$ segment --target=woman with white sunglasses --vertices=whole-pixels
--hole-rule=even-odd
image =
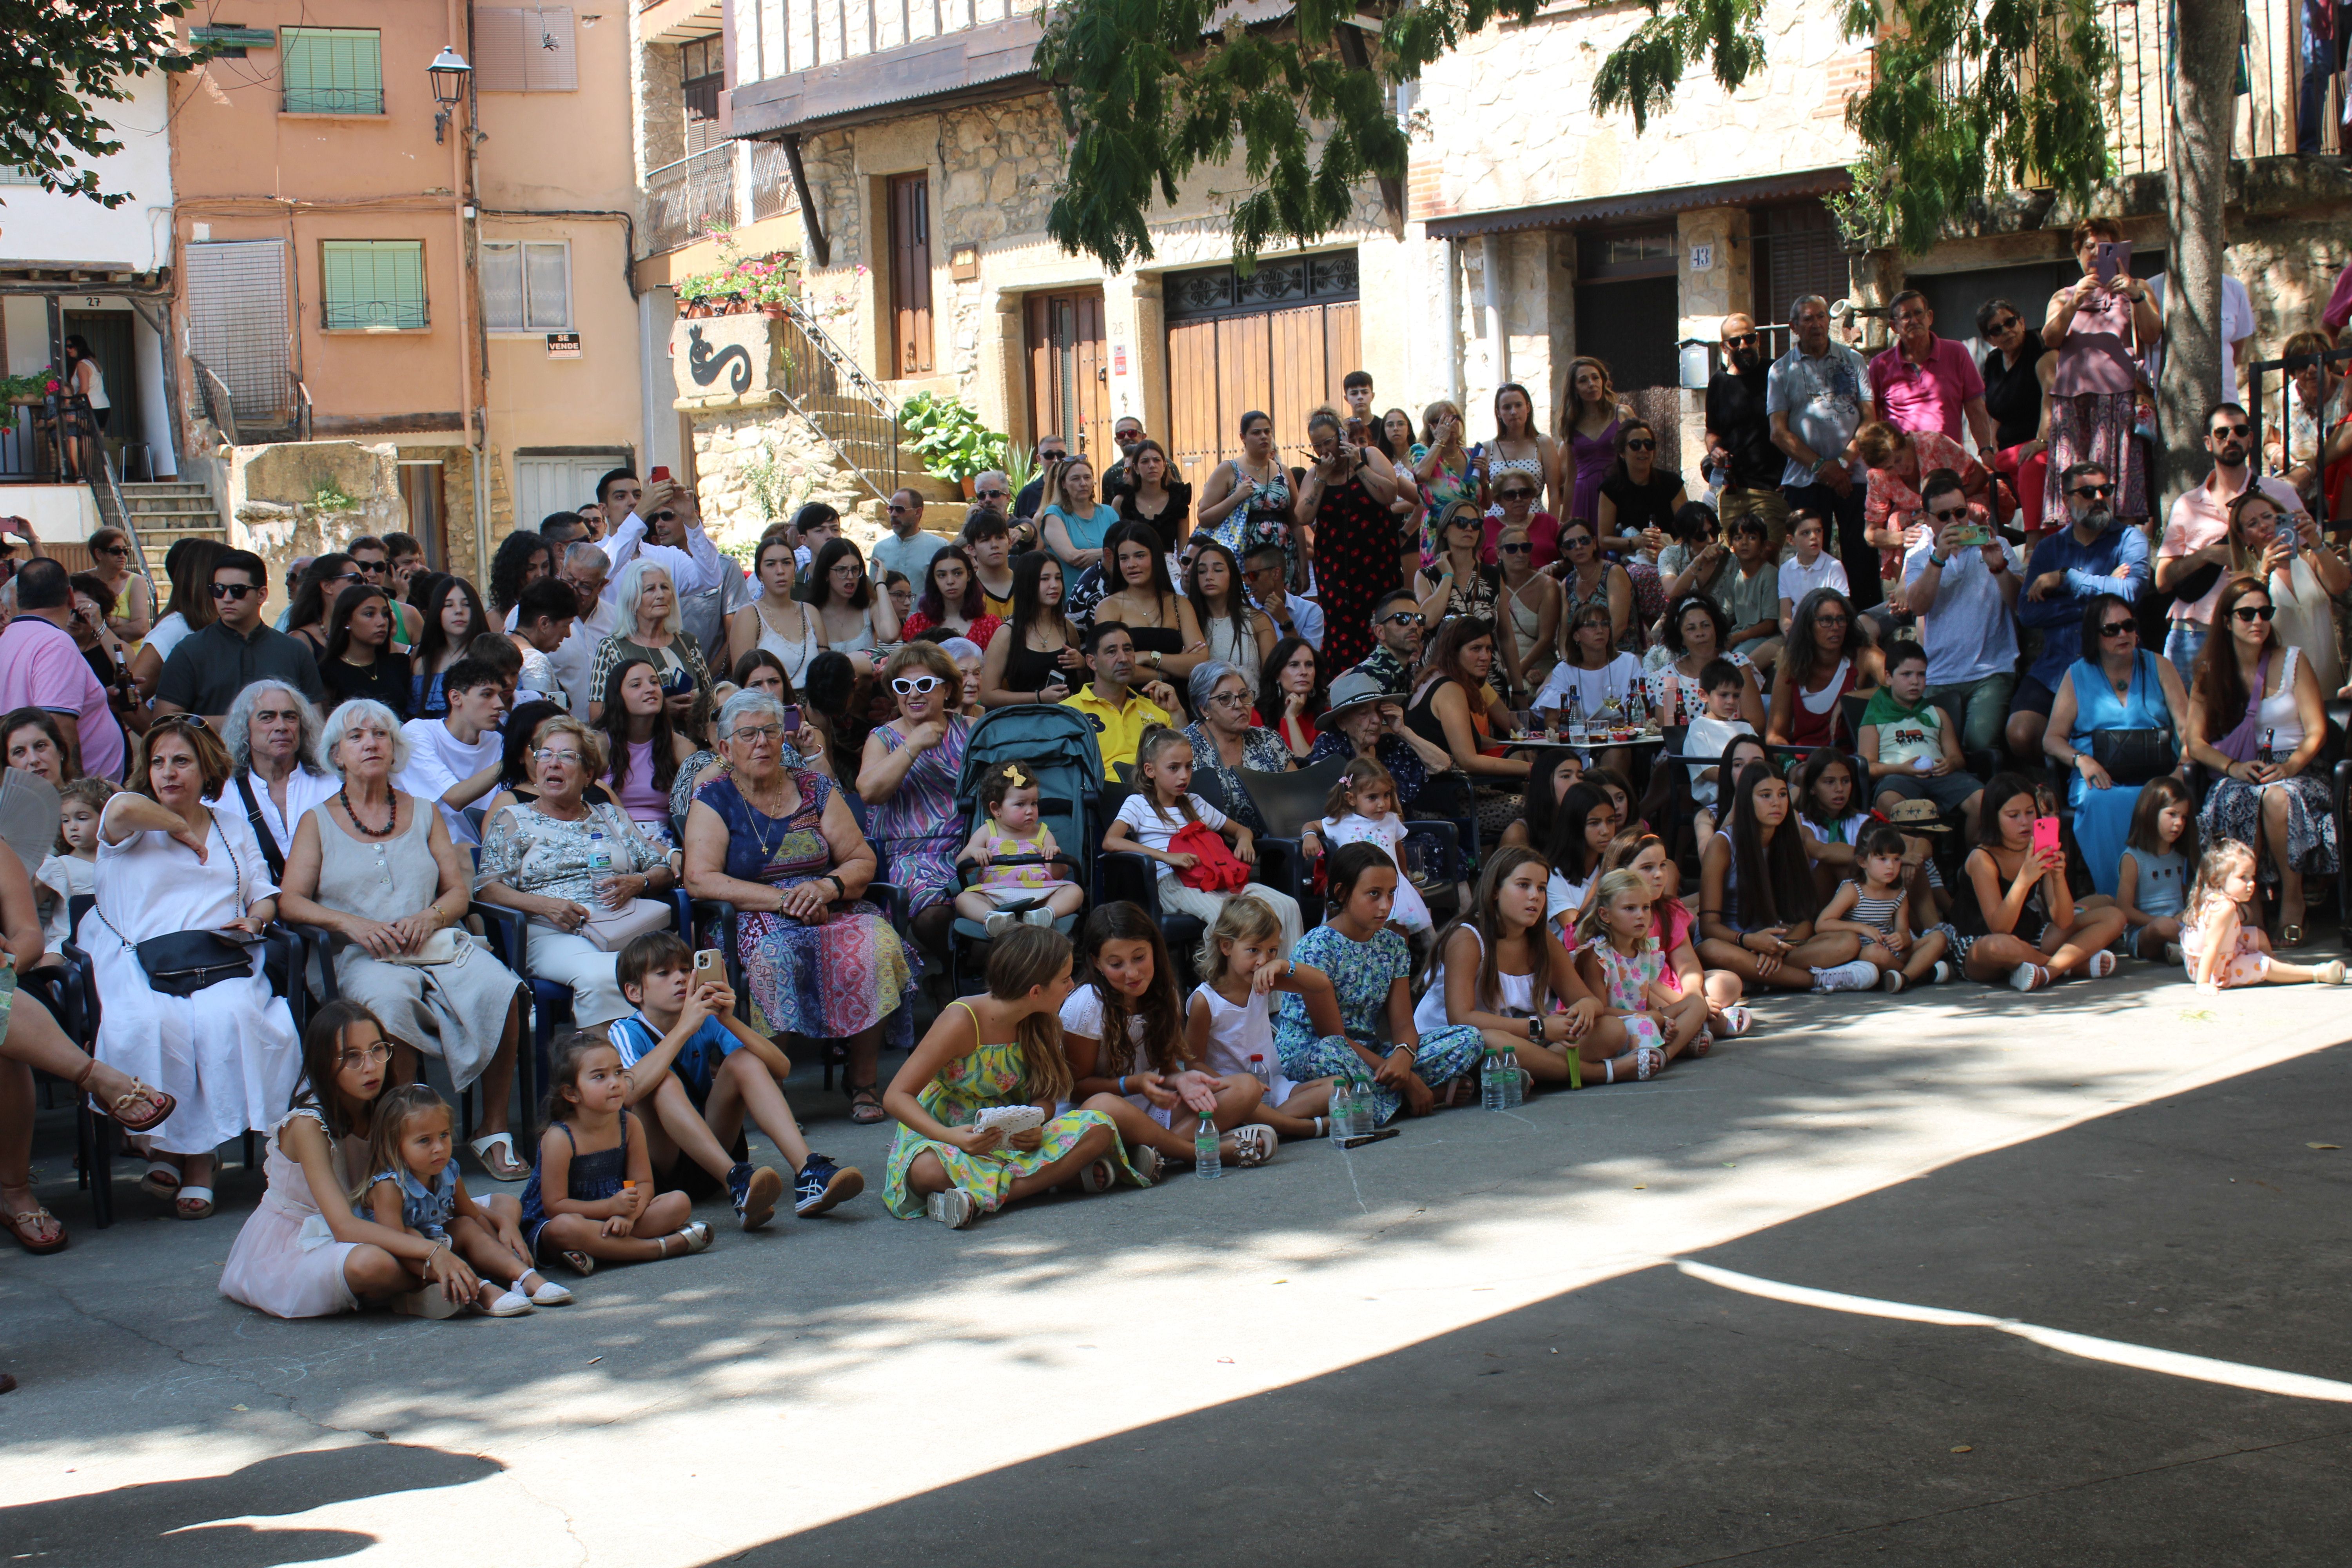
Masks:
[[[858,795],[871,807],[872,836],[888,880],[903,888],[913,933],[923,948],[945,959],[959,880],[953,861],[967,835],[956,816],[955,792],[972,722],[961,713],[962,675],[953,659],[935,642],[917,641],[903,645],[885,664],[881,680],[896,700],[899,715],[868,733],[856,780]]]

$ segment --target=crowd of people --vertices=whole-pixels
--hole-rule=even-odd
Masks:
[[[2033,327],[2004,299],[1978,311],[1979,363],[1906,291],[1874,358],[1834,340],[1825,300],[1799,300],[1778,358],[1748,316],[1727,317],[1695,473],[1589,355],[1571,363],[1557,436],[1538,430],[1526,388],[1503,386],[1484,440],[1453,403],[1381,412],[1365,373],[1308,418],[1291,467],[1265,413],[1243,416],[1238,455],[1189,479],[1131,416],[1107,467],[1049,434],[1028,488],[986,473],[952,539],[903,490],[870,549],[813,502],[736,562],[709,540],[690,486],[616,469],[587,505],[504,538],[476,588],[400,533],[300,562],[275,626],[267,563],[208,540],[173,545],[160,605],[118,532],[96,536],[87,574],[36,555],[0,590],[0,749],[58,795],[56,850],[31,866],[0,847],[0,911],[16,973],[73,957],[104,998],[94,1041],[72,1042],[31,994],[15,994],[0,1095],[28,1109],[34,1066],[73,1084],[132,1139],[147,1192],[192,1222],[214,1213],[214,1150],[246,1132],[268,1135],[268,1193],[236,1240],[221,1289],[261,1310],[299,1317],[376,1303],[513,1316],[572,1299],[540,1266],[653,1260],[709,1246],[692,1203],[724,1192],[745,1229],[855,1200],[866,1178],[811,1148],[784,1094],[793,1048],[837,1056],[854,1122],[896,1122],[880,1201],[954,1226],[1048,1188],[1150,1184],[1167,1163],[1263,1164],[1280,1144],[1478,1100],[1490,1079],[1571,1089],[1646,1079],[1760,1026],[1771,994],[2102,978],[2126,958],[2179,965],[2201,986],[2345,979],[2341,962],[2301,963],[2314,881],[2340,874],[2326,703],[2347,694],[2338,619],[2352,565],[2315,519],[2348,510],[2352,423],[2333,366],[2302,364],[2276,430],[2217,399],[2201,430],[2210,471],[2164,505],[2141,418],[2162,319],[2092,219],[2077,234],[2084,271]],[[1099,810],[1058,843],[1022,762],[965,763],[989,714],[1044,707],[1080,716],[1100,759]],[[29,1188],[29,1110],[0,1118],[0,1219],[36,1253],[68,1239]],[[560,1012],[537,1147],[518,1147],[509,1100],[538,1006]],[[1273,835],[1265,776],[1309,770],[1328,800],[1294,840]],[[473,1194],[458,1173],[455,1111],[425,1081],[425,1057],[479,1108],[469,1148],[499,1193]],[[985,931],[985,989],[960,996],[945,983],[958,921]],[[1090,902],[1102,855],[1139,857],[1151,899]],[[271,974],[261,938],[278,921],[312,934],[312,972]],[[748,1157],[756,1124],[790,1172]]]

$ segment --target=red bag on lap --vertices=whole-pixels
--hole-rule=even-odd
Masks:
[[[1199,890],[1213,892],[1239,892],[1248,882],[1248,870],[1234,855],[1220,834],[1201,822],[1190,823],[1171,837],[1168,853],[1197,856],[1197,865],[1176,873],[1182,884]]]

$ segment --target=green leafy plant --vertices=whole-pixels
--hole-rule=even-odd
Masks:
[[[1005,461],[1000,466],[1008,478],[1008,487],[1013,497],[1017,498],[1037,473],[1038,467],[1032,448],[1013,446],[1009,442]]]
[[[45,367],[41,371],[24,374],[0,375],[0,402],[12,402],[19,398],[37,399],[43,396],[48,382],[57,377],[53,367]]]
[[[898,416],[908,447],[923,457],[928,472],[958,483],[987,471],[1004,468],[1008,461],[1009,437],[989,429],[974,413],[952,396],[923,393],[902,403]]]
[[[743,467],[741,477],[749,497],[759,512],[763,526],[781,521],[786,516],[791,505],[789,471],[779,458],[773,441],[761,446],[760,457]]]
[[[322,514],[360,510],[361,502],[341,490],[338,482],[330,480],[315,489],[311,503],[312,510]]]
[[[217,45],[180,46],[177,23],[192,7],[184,0],[78,0],[69,5],[10,2],[0,5],[0,164],[26,172],[47,192],[86,197],[110,210],[134,199],[129,191],[100,192],[98,162],[123,149],[103,106],[131,100],[136,79],[155,70],[181,74],[194,69],[217,52]]]

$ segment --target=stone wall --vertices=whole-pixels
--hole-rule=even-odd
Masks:
[[[850,519],[872,494],[843,468],[831,447],[803,417],[785,405],[697,413],[691,421],[697,490],[707,530],[719,547],[749,563],[759,535],[768,525],[786,520],[797,507],[811,500],[825,502]],[[847,524],[854,538],[863,523]]]

